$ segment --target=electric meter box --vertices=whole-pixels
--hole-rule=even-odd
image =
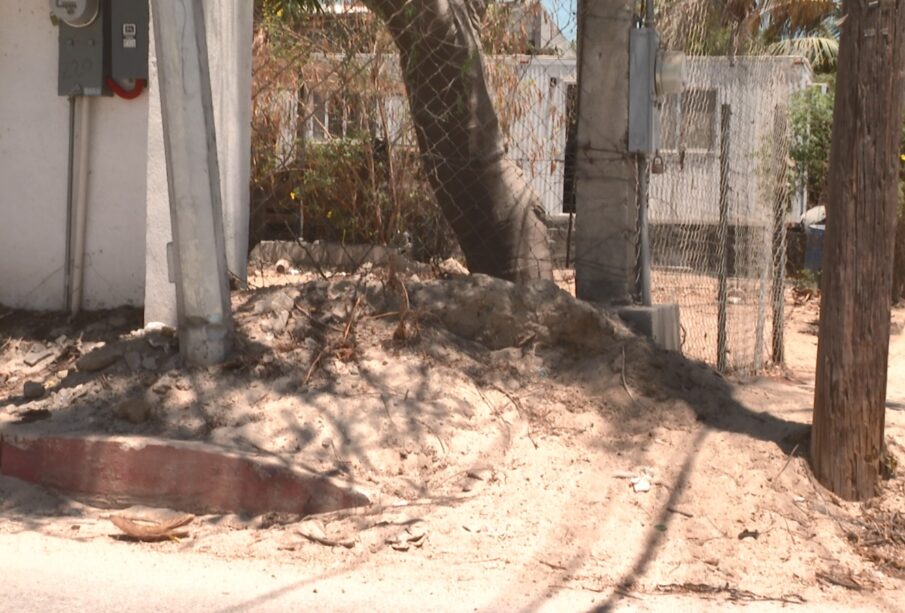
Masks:
[[[649,155],[657,152],[659,148],[660,101],[664,96],[679,94],[684,90],[686,75],[686,59],[683,53],[661,49],[658,35],[653,28],[640,27],[631,29],[630,38],[629,98],[629,131],[628,146],[629,152]]]
[[[659,146],[659,128],[656,85],[657,55],[659,48],[659,38],[654,28],[632,28],[630,33],[629,96],[629,129],[628,152],[648,154],[655,152]]]
[[[51,12],[59,22],[59,65],[58,92],[60,96],[95,96],[110,95],[109,78],[121,83],[128,81],[148,80],[150,13],[148,0],[50,0]]]
[[[60,96],[100,96],[105,94],[109,62],[108,46],[106,44],[106,16],[104,10],[99,10],[92,20],[85,25],[73,26],[62,20],[59,23],[59,65],[58,92]]]
[[[141,79],[148,80],[149,28],[149,7],[148,0],[111,0],[109,16],[110,28],[110,43],[111,57],[110,76],[116,81]]]

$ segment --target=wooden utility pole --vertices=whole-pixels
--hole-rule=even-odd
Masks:
[[[821,309],[811,456],[814,471],[819,481],[842,498],[861,501],[876,494],[883,445],[892,281],[900,142],[905,86],[905,0],[880,0],[876,2],[845,0],[842,13],[847,16],[842,26],[828,188],[828,218],[824,249]]]

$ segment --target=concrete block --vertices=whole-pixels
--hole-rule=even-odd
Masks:
[[[618,312],[621,318],[634,330],[638,333],[650,337],[659,348],[671,351],[681,351],[680,326],[680,313],[678,304],[659,304],[661,305],[643,306],[632,305],[620,308]]]
[[[105,507],[123,507],[138,504],[169,508],[198,514],[215,513],[261,514],[272,511],[306,515],[366,505],[370,502],[366,495],[350,485],[318,474],[286,466],[273,459],[244,454],[205,444],[140,437],[105,437],[95,436],[45,437],[18,433],[0,439],[0,474],[64,491]]]

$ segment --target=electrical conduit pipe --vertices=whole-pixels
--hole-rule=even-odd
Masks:
[[[71,314],[77,314],[82,308],[87,217],[88,199],[88,182],[90,174],[89,161],[90,97],[79,96],[76,100],[76,112],[78,127],[76,134],[77,145],[74,149],[76,157],[74,177],[75,185],[72,191],[74,195],[74,208],[72,217],[71,236],[72,250],[69,263],[71,283],[70,287],[69,308]]]

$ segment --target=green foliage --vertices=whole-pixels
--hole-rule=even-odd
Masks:
[[[835,85],[835,74],[819,80],[828,87],[825,93],[817,86],[809,88],[797,94],[793,99],[791,105],[791,127],[793,139],[789,154],[795,165],[795,181],[806,181],[809,200],[812,205],[824,204],[826,184],[831,149]],[[900,152],[901,168],[899,185],[900,217],[905,215],[905,124],[903,124]]]
[[[323,12],[322,0],[255,0],[255,6],[256,12],[259,17],[285,19],[298,18],[304,15]]]
[[[798,294],[818,294],[820,287],[820,273],[804,268],[802,268],[791,276],[792,285]]]
[[[793,98],[790,108],[790,126],[792,133],[792,143],[788,154],[795,165],[792,176],[796,188],[804,184],[807,192],[809,204],[813,206],[824,204],[826,184],[832,136],[835,78],[825,80],[826,92],[817,86],[811,87],[799,93]]]
[[[301,207],[304,218],[304,239],[309,240],[326,240],[344,243],[398,244],[406,241],[406,235],[413,241],[412,254],[415,258],[448,257],[453,250],[454,242],[446,223],[433,201],[433,191],[423,177],[415,150],[396,149],[391,153],[375,148],[372,141],[351,139],[338,139],[307,146],[304,169],[296,176],[298,183],[290,193],[290,198]]]

